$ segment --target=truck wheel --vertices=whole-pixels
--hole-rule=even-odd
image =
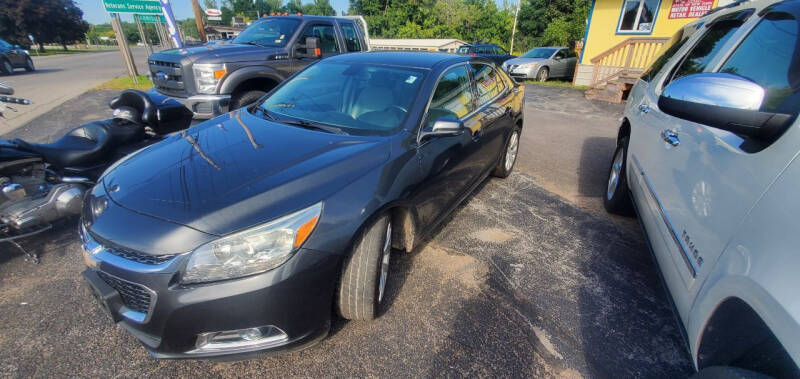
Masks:
[[[392,227],[389,215],[385,214],[365,229],[355,244],[352,252],[344,264],[338,296],[337,306],[338,312],[343,318],[353,320],[371,320],[377,317],[380,304],[384,297],[385,288],[388,277],[388,271],[391,252],[391,243]]]
[[[604,197],[604,207],[610,213],[625,215],[633,215],[632,205],[629,193],[626,174],[628,145],[628,138],[626,137],[620,140],[616,149],[609,168],[607,187]]]
[[[765,379],[770,377],[759,373],[735,367],[727,366],[713,366],[702,369],[691,377],[693,379]]]
[[[245,107],[255,102],[267,93],[259,90],[248,90],[237,94],[233,97],[231,101],[230,110],[233,110]]]

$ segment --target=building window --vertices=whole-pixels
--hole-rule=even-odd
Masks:
[[[618,32],[627,33],[635,33],[650,34],[653,29],[660,2],[660,0],[625,0],[623,4],[621,15],[617,30]]]

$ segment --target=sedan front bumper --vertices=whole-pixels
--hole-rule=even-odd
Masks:
[[[88,231],[82,228],[84,259],[88,267],[83,274],[93,294],[110,318],[136,337],[153,357],[160,358],[208,358],[234,355],[238,358],[252,354],[286,352],[310,346],[325,337],[329,331],[333,298],[339,269],[339,256],[301,248],[289,261],[276,269],[257,275],[218,282],[185,286],[180,283],[180,276],[189,254],[182,254],[160,264],[145,264],[128,260],[99,244]],[[257,330],[270,331],[260,342],[248,344],[249,339],[240,343],[220,343],[207,348],[208,336],[238,330]]]

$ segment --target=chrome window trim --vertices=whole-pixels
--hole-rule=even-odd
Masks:
[[[417,128],[416,144],[418,148],[424,146],[428,142],[420,144],[425,121],[427,118],[432,98],[443,75],[452,69],[460,65],[469,66],[471,64],[483,64],[491,67],[496,71],[500,71],[494,65],[484,62],[467,61],[454,64],[444,69],[437,78],[433,90],[429,96],[422,118]],[[459,120],[464,121],[478,113],[488,105],[492,103],[504,95],[509,88],[505,82],[504,84],[506,88],[496,96],[480,106],[476,106],[475,110],[459,118]],[[473,96],[473,102],[477,102],[477,94],[474,87],[476,83],[468,66],[467,69],[470,79],[470,85]]]
[[[652,184],[647,175],[642,168],[636,156],[632,155],[633,161],[638,171],[643,179],[647,187],[647,194],[653,199],[657,205],[662,219],[669,231],[674,243],[679,247],[683,260],[691,274],[693,278],[696,278],[698,269],[692,261],[684,244],[676,233],[675,228],[671,220],[667,214],[662,204],[656,195]]]

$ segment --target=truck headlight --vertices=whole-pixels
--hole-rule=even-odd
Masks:
[[[198,93],[207,94],[214,94],[217,85],[227,72],[224,64],[195,64],[193,67],[194,77],[196,88]]]
[[[185,271],[181,279],[182,283],[195,283],[215,281],[236,278],[265,272],[275,268],[286,262],[306,240],[314,229],[319,219],[323,203],[318,203],[312,206],[275,220],[210,242],[194,250],[191,254]]]

